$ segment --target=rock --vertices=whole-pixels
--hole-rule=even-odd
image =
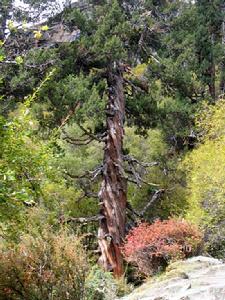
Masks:
[[[120,299],[121,300],[225,300],[225,265],[222,261],[209,257],[199,256],[188,259],[185,261],[179,261],[171,264],[165,273],[156,279],[151,280],[135,290],[131,294]]]

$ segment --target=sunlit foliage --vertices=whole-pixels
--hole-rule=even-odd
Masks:
[[[188,182],[189,194],[188,201],[190,205],[187,215],[188,218],[205,227],[207,235],[206,238],[209,239],[209,246],[212,252],[214,248],[218,252],[225,250],[222,246],[224,237],[225,227],[224,229],[225,207],[225,203],[224,199],[225,191],[225,153],[224,149],[225,137],[225,123],[224,119],[225,111],[225,104],[224,100],[219,100],[215,106],[205,106],[198,116],[198,125],[201,142],[196,149],[191,152],[186,158],[184,163],[188,171]]]

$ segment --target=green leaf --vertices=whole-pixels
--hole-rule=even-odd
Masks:
[[[16,63],[19,65],[21,65],[23,62],[23,58],[21,56],[17,56],[15,59]]]

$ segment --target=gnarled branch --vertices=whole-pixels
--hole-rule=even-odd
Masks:
[[[146,169],[147,167],[151,167],[159,164],[156,162],[147,163],[141,162],[129,155],[127,155],[123,157],[124,161],[128,162],[128,165],[129,169],[126,169],[126,172],[134,176],[133,177],[127,177],[127,180],[136,184],[140,187],[141,187],[141,183],[142,183],[153,186],[158,186],[158,184],[152,183],[145,181],[136,169],[136,165],[138,165],[142,168],[143,168],[145,173],[146,173]]]
[[[146,162],[141,162],[135,158],[129,155],[124,155],[126,156],[123,156],[124,161],[127,161],[129,163],[135,163],[145,168],[148,167],[150,167],[158,165],[158,162],[154,161],[156,162],[144,163]]]
[[[85,129],[82,125],[78,123],[79,128],[83,131],[83,135],[82,133],[81,138],[76,138],[69,136],[67,132],[63,128],[62,131],[64,136],[62,138],[68,142],[68,143],[76,145],[87,145],[93,141],[95,140],[99,142],[104,142],[104,139],[106,134],[104,133],[95,135],[89,128],[89,130]],[[68,115],[68,117],[69,119],[70,115]]]
[[[97,135],[92,132],[91,129],[88,129],[88,130],[83,127],[79,122],[78,124],[79,128],[83,131],[85,135],[90,136],[88,137],[99,142],[105,142],[105,138],[106,134],[105,132],[101,134],[97,134]]]
[[[163,189],[158,189],[160,190],[156,190],[153,195],[149,202],[148,202],[140,213],[140,216],[144,217],[143,216],[150,206],[151,207],[162,195],[163,193],[164,195],[165,190]]]
[[[64,223],[62,224],[69,223],[79,223],[84,224],[92,222],[97,222],[104,219],[105,218],[104,216],[99,214],[100,215],[96,215],[88,217],[80,217],[74,218],[72,217],[65,219],[62,217],[60,219],[60,223]]]
[[[79,175],[72,174],[68,171],[64,171],[64,173],[68,176],[73,179],[77,179],[88,178],[92,181],[94,181],[98,176],[102,174],[103,170],[103,165],[99,165],[101,166],[97,166],[93,171],[87,171],[83,174]]]

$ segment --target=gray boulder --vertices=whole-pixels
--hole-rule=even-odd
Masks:
[[[201,256],[197,256],[184,261],[180,261],[173,263],[169,266],[164,274],[155,279],[150,280],[135,290],[129,295],[120,299],[121,300],[225,300],[225,265],[222,261],[212,258]]]

